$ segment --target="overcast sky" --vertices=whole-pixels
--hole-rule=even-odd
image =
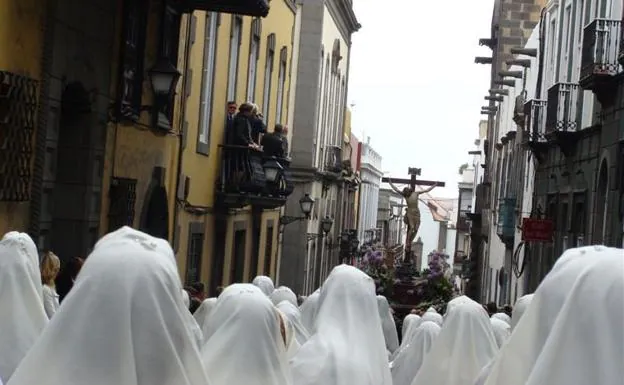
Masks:
[[[396,177],[406,177],[408,167],[422,167],[422,178],[447,182],[447,187],[434,190],[433,196],[457,197],[458,167],[471,159],[468,155],[478,134],[478,123],[485,115],[480,115],[480,107],[486,104],[484,98],[488,90],[490,66],[474,64],[474,56],[491,56],[491,50],[478,45],[479,38],[489,38],[494,0],[353,0],[355,13],[362,27],[353,37],[348,102],[353,105],[353,133],[363,142],[370,135],[372,147],[383,156],[383,170]]]

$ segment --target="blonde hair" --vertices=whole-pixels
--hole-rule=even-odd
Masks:
[[[44,254],[41,264],[41,271],[42,283],[49,286],[55,286],[55,280],[60,270],[60,261],[58,257],[53,252],[49,251]]]

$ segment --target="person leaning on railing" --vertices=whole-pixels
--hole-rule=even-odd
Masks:
[[[252,117],[253,105],[248,103],[244,103],[239,107],[239,111],[234,118],[234,125],[233,123],[234,133],[233,137],[234,141],[233,145],[243,146],[247,146],[251,148],[259,149],[259,146],[251,139],[251,122],[250,118]]]

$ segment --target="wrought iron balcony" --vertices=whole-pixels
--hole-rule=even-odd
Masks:
[[[519,127],[524,127],[525,121],[525,109],[526,95],[526,91],[523,91],[522,94],[516,97],[515,102],[513,120]]]
[[[286,159],[273,157],[269,158],[263,157],[263,152],[243,146],[221,145],[221,165],[219,179],[217,185],[217,201],[225,208],[239,208],[250,205],[268,209],[280,207],[284,205],[288,196],[292,193],[294,187],[291,180],[289,169],[290,161]]]
[[[184,11],[189,12],[199,10],[203,11],[228,13],[258,17],[265,17],[268,15],[270,7],[268,0],[182,0],[180,3]]]
[[[579,100],[580,88],[578,84],[570,83],[557,83],[548,90],[547,97],[546,130],[546,134],[556,131],[565,132],[576,132],[579,128]]]
[[[456,225],[456,230],[462,232],[469,232],[470,230],[470,226],[467,214],[470,211],[460,210]]]
[[[522,137],[525,139],[523,144],[528,148],[540,163],[543,161],[548,148],[548,144],[545,137],[547,100],[531,99],[524,104],[524,128]]]
[[[333,173],[337,174],[341,173],[343,168],[342,153],[342,148],[338,146],[324,146],[324,158],[323,171],[327,173]]]
[[[589,23],[584,29],[582,48],[581,68],[579,80],[579,84],[583,89],[590,90],[600,96],[606,93],[611,93],[613,85],[612,78],[620,72],[620,66],[618,59],[621,43],[621,20],[604,19],[598,18]]]

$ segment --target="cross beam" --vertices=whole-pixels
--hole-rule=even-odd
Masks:
[[[445,182],[434,181],[426,180],[417,180],[414,175],[413,177],[409,179],[401,178],[397,178],[383,177],[382,182],[386,183],[391,182],[394,184],[408,184],[413,190],[417,186],[431,186],[436,185],[439,187],[445,187]]]

